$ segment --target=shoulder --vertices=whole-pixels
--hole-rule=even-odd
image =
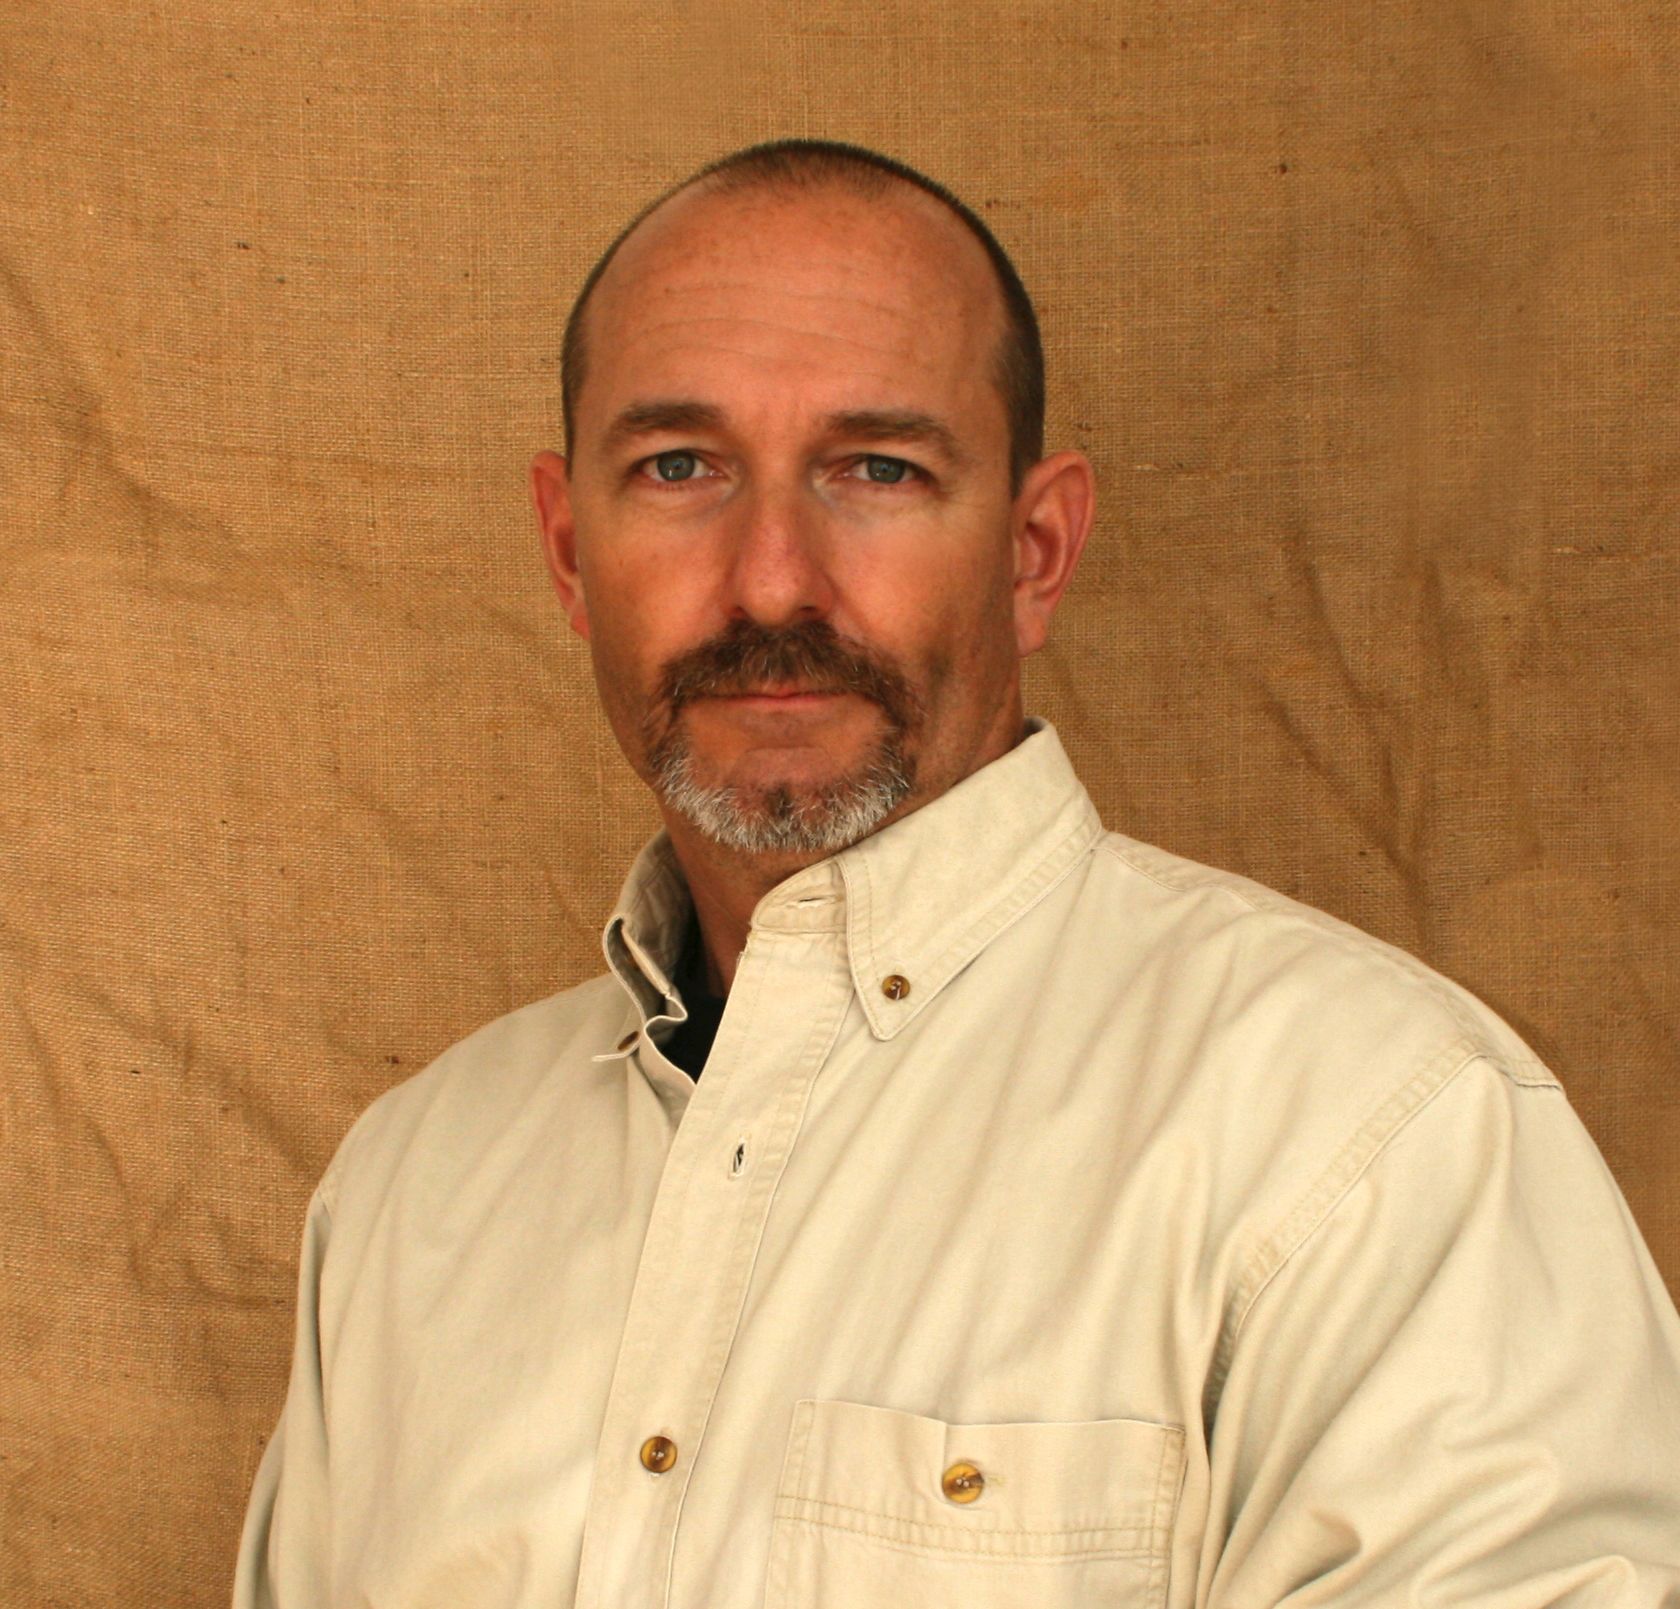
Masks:
[[[447,1049],[420,1072],[382,1094],[359,1117],[339,1147],[322,1180],[319,1197],[330,1212],[349,1177],[361,1184],[388,1179],[417,1152],[435,1163],[443,1153],[472,1154],[598,1067],[592,1058],[612,1049],[627,1010],[623,991],[608,974],[515,1009],[487,1023]]]
[[[1077,889],[1066,941],[1081,955],[1103,955],[1101,972],[1086,967],[1109,1031],[1166,1132],[1191,1136],[1194,1152],[1206,1160],[1209,1233],[1228,1241],[1245,1286],[1263,1278],[1445,1091],[1474,1084],[1481,1100],[1508,1111],[1520,1103],[1549,1124],[1570,1121],[1557,1081],[1513,1028],[1473,994],[1393,945],[1247,879],[1111,833],[1100,842]]]
[[[1158,969],[1171,969],[1183,988],[1199,995],[1210,1020],[1227,1024],[1253,1047],[1297,1065],[1327,1058],[1345,1080],[1385,1082],[1426,1063],[1488,1060],[1514,1083],[1554,1086],[1557,1081],[1508,1023],[1470,992],[1399,948],[1243,876],[1198,863],[1113,832],[1098,843],[1087,893],[1092,906],[1122,913],[1130,945]]]
[[[1562,1178],[1564,1167],[1603,1172],[1556,1079],[1514,1029],[1486,1004],[1412,955],[1252,880],[1111,833],[1099,843],[1077,897],[1082,923],[1100,924],[1103,950],[1124,958],[1110,1014],[1141,1014],[1150,1022],[1143,1073],[1206,1165],[1202,1203],[1211,1237],[1221,1243],[1227,1307],[1217,1375],[1244,1314],[1273,1277],[1338,1216],[1351,1225],[1373,1197],[1426,1204],[1447,1241],[1472,1214],[1494,1159],[1526,1177]]]

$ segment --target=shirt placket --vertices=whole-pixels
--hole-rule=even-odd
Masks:
[[[729,1355],[775,1190],[798,1133],[812,1084],[828,1055],[853,990],[842,938],[843,906],[836,879],[826,879],[818,892],[790,896],[758,915],[732,984],[729,1003],[708,1063],[670,1142],[644,1241],[596,1455],[576,1601],[580,1609],[666,1609],[682,1501],[704,1447],[711,1405]]]

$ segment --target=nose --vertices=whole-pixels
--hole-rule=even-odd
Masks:
[[[783,626],[826,617],[835,603],[819,510],[795,488],[781,488],[760,484],[738,503],[725,581],[730,620],[745,619],[764,626]]]

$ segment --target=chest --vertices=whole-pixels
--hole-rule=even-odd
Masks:
[[[838,944],[810,936],[746,974],[680,1121],[645,1093],[641,1067],[573,1078],[572,1098],[450,1179],[393,1201],[360,1276],[346,1275],[330,1340],[328,1404],[350,1446],[344,1504],[361,1509],[359,1556],[343,1567],[374,1602],[419,1603],[433,1590],[487,1604],[551,1601],[661,1605],[908,1601],[928,1572],[972,1603],[1089,1601],[1108,1601],[1113,1580],[1149,1594],[1159,1573],[1218,1324],[1200,1157],[1125,1038],[1073,1012],[1006,1011],[984,977],[890,1042],[873,1037],[856,1008]],[[982,1470],[982,1498],[957,1502],[946,1492],[946,1472],[967,1461]],[[877,1596],[834,1599],[836,1573]],[[666,1469],[643,1456],[653,1441],[671,1449]]]

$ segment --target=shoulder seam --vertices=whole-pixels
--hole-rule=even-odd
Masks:
[[[1174,892],[1183,892],[1186,885],[1168,880],[1158,875],[1150,868],[1125,852],[1127,842],[1139,842],[1109,830],[1102,836],[1100,846],[1127,867],[1163,889]],[[1205,875],[1197,880],[1197,886],[1217,887],[1251,909],[1260,909],[1259,904],[1233,883],[1237,875],[1177,857],[1171,857],[1187,866],[1192,866]],[[1171,854],[1165,851],[1154,850],[1158,854]],[[1140,843],[1140,847],[1153,848]]]
[[[1271,1282],[1333,1216],[1338,1206],[1402,1131],[1447,1087],[1457,1081],[1467,1068],[1479,1062],[1517,1086],[1563,1093],[1555,1079],[1523,1077],[1475,1043],[1457,1038],[1423,1062],[1411,1078],[1378,1104],[1347,1140],[1326,1167],[1251,1254],[1233,1286],[1210,1371],[1204,1402],[1210,1406],[1222,1392],[1236,1343],[1247,1318]]]
[[[1449,1017],[1470,1048],[1494,1061],[1512,1082],[1540,1086],[1556,1086],[1556,1077],[1530,1052],[1525,1060],[1513,1054],[1519,1044],[1499,1044],[1496,1051],[1487,1030],[1467,1004],[1468,992],[1404,948],[1365,932],[1322,910],[1220,869],[1182,862],[1204,874],[1191,884],[1169,882],[1124,852],[1125,838],[1109,832],[1101,844],[1123,866],[1168,892],[1182,893],[1191,887],[1221,892],[1252,913],[1296,921],[1355,960],[1385,965],[1423,993]],[[1245,883],[1264,898],[1251,896]]]

